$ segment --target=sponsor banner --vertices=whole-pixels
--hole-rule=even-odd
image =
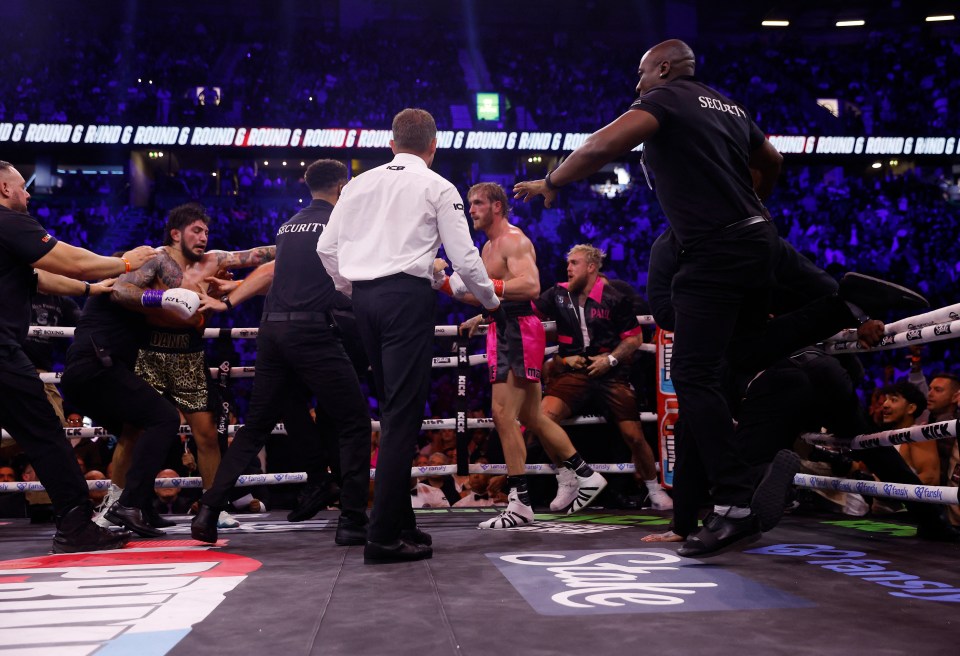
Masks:
[[[869,558],[867,552],[843,550],[829,545],[817,544],[778,544],[745,551],[749,554],[766,555],[799,558],[809,564],[840,574],[891,589],[888,593],[893,597],[931,601],[960,603],[960,588],[954,585],[922,579],[918,576],[886,567],[891,561]]]
[[[757,609],[814,607],[813,602],[756,583],[735,573],[712,567],[698,567],[699,561],[679,557],[672,551],[661,549],[639,549],[635,550],[522,552],[488,553],[488,557],[535,611],[543,615],[586,615],[640,613],[718,611]]]
[[[0,562],[0,644],[3,648],[36,655],[91,654],[138,654],[160,656],[167,653],[222,602],[225,596],[261,566],[260,562],[244,556],[201,548],[175,550],[165,549],[142,549],[46,556]]]
[[[678,417],[678,405],[671,374],[671,360],[673,344],[672,332],[656,328],[654,339],[657,349],[657,415],[660,471],[664,488],[672,488],[676,458],[675,435],[674,431]]]
[[[198,126],[67,123],[0,122],[0,144],[57,144],[65,146],[98,145],[119,145],[135,147],[193,147],[333,149],[387,149],[392,136],[391,129],[360,127],[349,128],[337,127]],[[893,156],[953,155],[957,150],[957,136],[890,136],[769,135],[770,142],[782,153],[788,155]],[[582,132],[499,130],[442,130],[437,132],[438,148],[454,150],[569,152],[579,147],[591,134]]]

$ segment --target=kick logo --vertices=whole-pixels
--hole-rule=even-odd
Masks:
[[[74,653],[148,654],[158,656],[168,653],[190,632],[192,626],[204,620],[247,575],[261,567],[261,562],[240,555],[193,548],[175,551],[144,549],[109,552],[56,555],[0,562],[0,615],[4,638],[3,646],[36,655]]]

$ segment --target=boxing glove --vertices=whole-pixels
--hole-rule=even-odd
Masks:
[[[464,283],[458,273],[455,272],[448,277],[446,277],[438,288],[441,291],[459,300],[463,298],[469,291]]]
[[[194,315],[200,303],[198,294],[190,290],[182,288],[172,288],[165,290],[146,290],[141,297],[141,302],[144,307],[158,307],[168,311],[179,318],[188,319]]]

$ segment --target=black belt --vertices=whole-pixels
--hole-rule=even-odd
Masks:
[[[262,315],[261,320],[270,322],[291,321],[299,321],[320,322],[328,325],[334,322],[328,312],[267,312]]]
[[[733,231],[763,222],[769,221],[764,216],[754,216],[724,226],[719,230],[722,232],[726,232]]]

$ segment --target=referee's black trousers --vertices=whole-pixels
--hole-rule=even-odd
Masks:
[[[402,273],[372,281],[354,282],[353,303],[360,335],[380,391],[381,405],[381,432],[374,490],[374,502],[368,534],[368,540],[381,543],[391,543],[399,537],[400,531],[416,526],[410,495],[410,473],[429,391],[436,305],[436,295],[427,280]]]

